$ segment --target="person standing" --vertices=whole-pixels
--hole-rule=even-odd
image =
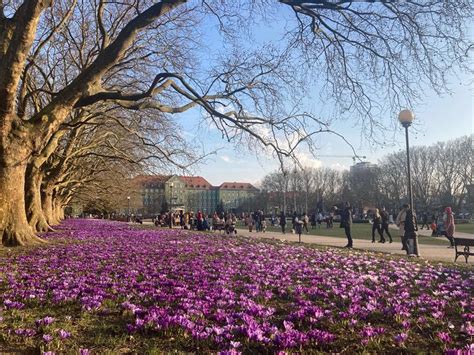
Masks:
[[[386,207],[382,207],[381,215],[382,223],[382,236],[384,232],[388,235],[389,239],[389,243],[391,243],[393,242],[392,237],[389,231],[389,223],[390,217],[388,213],[385,208]]]
[[[404,237],[407,248],[407,256],[419,256],[419,252],[417,248],[417,243],[416,241],[418,228],[417,225],[416,215],[414,214],[412,209],[409,207],[406,211],[406,216],[404,228],[404,233],[405,231]]]
[[[321,225],[323,221],[323,216],[321,211],[319,211],[317,217],[317,221],[318,227],[320,230],[321,226]]]
[[[283,210],[280,215],[280,223],[281,229],[283,234],[285,234],[286,221],[286,216]]]
[[[382,219],[378,208],[376,208],[373,216],[372,233],[372,243],[375,243],[375,231],[377,231],[380,237],[379,243],[385,243],[385,240],[382,233]]]
[[[451,243],[450,244],[449,248],[454,248],[454,237],[455,227],[454,218],[451,207],[446,207],[445,210],[446,215],[445,226],[445,235],[449,241]]]
[[[293,212],[292,221],[292,233],[295,233],[296,229],[296,225],[297,213],[296,211]]]
[[[396,224],[399,228],[399,234],[401,238],[402,248],[402,250],[408,251],[405,238],[405,223],[407,210],[409,209],[409,205],[408,204],[404,204],[398,214],[396,220]]]
[[[253,231],[253,227],[254,223],[251,213],[250,215],[250,212],[246,218],[246,223],[248,227],[249,232],[252,232]]]
[[[308,213],[304,213],[302,220],[303,218],[303,227],[305,230],[308,235],[309,233],[308,226],[309,222],[309,218],[307,214]]]
[[[300,218],[297,216],[294,217],[295,233],[298,234],[298,240],[300,244],[301,242],[301,236],[303,228],[304,221],[303,218]]]
[[[351,234],[352,216],[352,212],[351,207],[349,202],[345,202],[345,207],[341,214],[341,227],[343,227],[345,231],[346,236],[348,240],[348,242],[345,248],[352,248],[353,246],[353,242]]]

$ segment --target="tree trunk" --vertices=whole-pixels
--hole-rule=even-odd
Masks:
[[[51,226],[57,224],[54,219],[53,208],[53,188],[49,186],[47,186],[43,188],[42,195],[42,209],[46,218],[47,223]]]
[[[25,208],[25,180],[26,164],[19,163],[15,165],[8,165],[0,166],[0,235],[2,238],[2,244],[6,246],[30,245],[45,242],[35,235],[27,220]]]
[[[63,221],[64,217],[64,211],[63,207],[62,202],[59,198],[57,198],[53,200],[53,216],[54,220],[58,223],[55,224],[59,224],[62,219]]]
[[[41,171],[33,163],[27,167],[26,172],[25,194],[26,206],[26,212],[28,221],[33,230],[39,232],[45,232],[51,229],[47,222],[46,218],[43,212],[41,202],[41,193],[40,191],[42,178]]]

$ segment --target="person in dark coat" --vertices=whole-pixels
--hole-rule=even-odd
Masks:
[[[417,232],[418,230],[416,217],[411,208],[406,211],[406,216],[404,230],[405,234],[404,237],[406,243],[407,249],[407,255],[414,256],[419,256],[417,237]]]
[[[385,240],[382,233],[382,219],[381,214],[380,214],[378,209],[376,208],[373,216],[372,233],[372,243],[375,243],[375,231],[377,231],[380,236],[379,244],[380,243],[385,243]]]
[[[286,221],[286,216],[283,210],[280,215],[280,223],[281,229],[283,234],[285,234]]]
[[[386,207],[382,207],[381,215],[382,221],[382,235],[384,232],[388,235],[389,239],[390,244],[391,243],[393,242],[392,237],[389,231],[389,215],[385,208]]]
[[[351,207],[349,202],[345,202],[345,207],[341,214],[341,227],[343,227],[345,231],[346,236],[348,240],[348,244],[344,247],[347,248],[352,248],[353,246],[353,242],[351,234],[352,216],[352,212]]]
[[[304,222],[302,217],[300,217],[296,216],[294,221],[295,227],[295,233],[298,234],[298,240],[301,244],[301,236],[303,229]]]

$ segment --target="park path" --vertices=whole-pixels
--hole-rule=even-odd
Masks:
[[[369,240],[357,239],[353,239],[354,248],[358,249],[402,255],[407,255],[401,248],[401,243],[400,238],[394,235],[394,243],[373,243]],[[454,249],[450,249],[445,245],[431,245],[421,244],[419,246],[421,258],[434,261],[453,262],[455,255]],[[327,246],[343,247],[347,244],[347,240],[343,238],[305,234],[302,234],[301,238],[303,243],[310,243]],[[250,232],[245,229],[238,229],[238,234],[244,236],[258,238],[278,239],[284,241],[298,241],[298,235],[290,233],[283,234],[280,232],[268,232],[262,233]],[[456,233],[457,235],[465,237],[468,236],[474,238],[474,234],[462,233]],[[431,232],[427,230],[420,230],[422,235],[427,236],[431,235]],[[459,256],[456,263],[465,263],[464,256]],[[469,264],[473,265],[474,257],[468,259]]]

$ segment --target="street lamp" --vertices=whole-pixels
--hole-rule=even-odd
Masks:
[[[409,138],[408,129],[411,125],[415,117],[413,112],[407,109],[405,109],[400,112],[398,117],[400,122],[405,129],[406,142],[407,162],[408,191],[409,197],[409,201],[412,212],[414,215],[414,207],[412,190],[411,177],[410,159],[409,148]],[[414,242],[414,247],[416,255],[419,256],[418,247],[418,241],[415,235]]]
[[[169,222],[169,227],[172,228],[173,228],[173,215],[172,211],[173,205],[173,187],[174,185],[172,181],[170,184],[170,205]]]
[[[170,183],[170,209],[172,209],[173,205],[173,189],[174,183]]]
[[[128,211],[127,216],[128,214],[128,219],[130,219],[130,196],[127,196],[128,204]]]

